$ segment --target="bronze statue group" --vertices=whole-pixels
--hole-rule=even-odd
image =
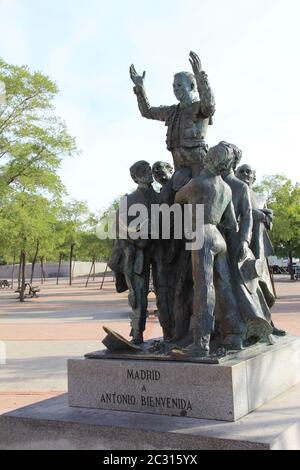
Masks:
[[[174,168],[167,162],[157,162],[151,167],[147,161],[138,161],[130,169],[131,177],[138,186],[134,192],[127,196],[128,209],[136,204],[143,204],[150,210],[153,204],[204,206],[203,246],[199,249],[187,250],[184,236],[180,239],[159,237],[116,239],[109,264],[116,275],[117,292],[129,291],[129,303],[131,307],[131,329],[132,343],[138,345],[144,342],[143,334],[146,325],[150,270],[152,274],[159,319],[165,341],[183,349],[186,354],[198,357],[207,356],[220,347],[226,350],[238,350],[261,341],[270,341],[270,335],[284,336],[285,332],[276,328],[272,322],[270,310],[275,301],[275,294],[269,271],[268,258],[272,253],[272,246],[268,234],[272,227],[273,214],[252,188],[257,176],[250,165],[239,166],[242,156],[241,149],[224,141],[209,149],[205,141],[206,134],[215,112],[215,99],[197,53],[190,52],[190,61],[194,73],[182,72],[175,75],[173,89],[179,105],[154,107],[149,104],[144,85],[145,73],[140,77],[132,64],[130,71],[139,108],[143,117],[163,121],[167,127],[167,148],[173,155]],[[154,179],[161,187],[159,192],[153,188]],[[147,220],[150,235],[151,219],[150,215]],[[126,215],[129,226],[131,218]]]

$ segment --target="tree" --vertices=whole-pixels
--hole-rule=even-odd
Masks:
[[[3,248],[10,252],[20,253],[20,255],[21,289],[20,298],[23,302],[26,281],[25,276],[25,267],[26,261],[31,255],[33,258],[32,270],[31,277],[31,283],[34,272],[34,267],[38,254],[47,249],[49,251],[52,246],[53,230],[56,220],[56,208],[54,203],[43,196],[30,193],[26,191],[20,192],[15,191],[9,195],[1,209],[0,226],[0,238],[7,241]]]
[[[270,234],[274,247],[275,253],[279,256],[287,256],[289,260],[291,279],[294,279],[294,271],[292,268],[293,257],[300,256],[300,183],[293,184],[291,180],[281,175],[265,176],[261,183],[255,190],[266,195],[268,205],[274,212],[274,224],[272,232]]]
[[[23,186],[36,190],[40,188],[52,191],[62,189],[61,181],[56,173],[63,157],[73,155],[77,152],[74,138],[70,136],[64,123],[53,114],[55,97],[58,92],[57,85],[46,76],[39,72],[32,72],[25,66],[9,65],[0,58],[0,82],[4,82],[6,93],[5,102],[0,104],[0,158],[2,162],[1,168],[0,187],[2,193],[10,186],[17,182]]]
[[[25,264],[28,256],[32,257],[32,267],[31,280],[34,274],[34,266],[39,255],[41,260],[54,249],[53,236],[53,227],[57,219],[54,213],[57,202],[65,191],[57,171],[63,158],[77,154],[75,139],[69,135],[65,123],[54,114],[54,101],[58,91],[57,85],[41,72],[31,72],[27,67],[11,65],[0,59],[0,82],[4,84],[6,93],[5,100],[0,100],[0,190],[1,194],[0,209],[0,229],[2,233],[2,239],[6,240],[4,248],[9,255],[20,253],[20,271],[22,275],[22,284],[20,298],[24,301],[25,281]]]
[[[88,222],[90,214],[89,210],[86,203],[78,201],[73,200],[62,207],[60,213],[59,220],[62,225],[63,235],[63,242],[61,246],[59,251],[64,250],[69,246],[69,285],[72,286],[73,259],[74,259],[75,248],[80,246],[80,239],[82,231],[86,229]]]
[[[94,231],[91,227],[91,230],[87,231],[81,233],[80,238],[80,244],[78,252],[79,256],[81,260],[91,260],[91,266],[89,274],[87,278],[86,285],[87,288],[91,274],[95,280],[95,264],[98,258],[99,260],[100,244],[101,242]]]
[[[94,214],[91,214],[88,220],[88,225],[85,230],[81,233],[79,246],[78,253],[81,260],[91,260],[91,267],[90,272],[87,279],[86,286],[87,287],[90,277],[93,272],[93,277],[95,277],[95,265],[96,261],[103,261],[107,262],[109,258],[111,252],[112,246],[112,240],[107,239],[103,240],[99,239],[97,232],[97,226],[99,222],[103,216]]]

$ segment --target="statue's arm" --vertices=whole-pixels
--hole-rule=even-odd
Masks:
[[[144,71],[142,75],[138,74],[136,70],[134,65],[132,64],[129,69],[130,77],[135,86],[134,87],[134,92],[137,97],[138,106],[142,116],[149,119],[153,119],[162,121],[166,121],[168,113],[170,107],[160,106],[162,107],[152,107],[149,102],[145,89],[144,83],[146,74]]]
[[[138,105],[141,115],[146,118],[156,120],[162,121],[166,121],[169,110],[170,107],[166,106],[154,107],[151,106],[147,97],[146,92],[144,87],[136,86],[134,88],[134,93],[136,94],[137,98]]]
[[[195,190],[195,185],[193,180],[191,180],[191,181],[181,188],[176,194],[175,199],[175,203],[181,204],[188,203],[190,198],[194,192]]]
[[[241,208],[241,214],[239,226],[240,242],[246,242],[250,245],[252,238],[253,221],[253,217],[251,199],[250,195],[249,188],[245,185],[243,194],[241,200],[242,207]]]
[[[266,203],[265,206],[263,210],[264,216],[264,223],[267,230],[270,231],[273,229],[273,224],[274,214],[272,209],[268,209]]]
[[[221,224],[221,228],[223,232],[232,231],[236,232],[238,231],[238,227],[233,204],[231,199],[230,201],[226,208],[222,217]]]
[[[209,84],[207,74],[202,70],[200,73],[196,75],[197,86],[199,94],[200,100],[200,105],[202,114],[206,117],[212,117],[215,112],[215,100],[213,92]]]
[[[264,224],[267,230],[272,230],[273,224],[273,215],[272,211],[264,209],[253,209],[252,212],[253,217],[253,221],[256,222],[256,221]]]
[[[202,66],[201,61],[199,57],[196,53],[191,51],[190,54],[190,62],[196,79],[198,91],[200,99],[200,103],[201,113],[206,117],[212,117],[215,112],[215,100],[213,92],[209,84],[207,73],[202,70]]]

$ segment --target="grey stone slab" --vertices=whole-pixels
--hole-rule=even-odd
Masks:
[[[247,360],[246,365],[247,380],[248,384],[249,409],[253,410],[264,404],[295,385],[300,382],[300,339],[288,343],[288,345],[275,348],[257,357]]]
[[[237,416],[233,401],[233,390],[232,371],[231,367],[217,368],[207,365],[141,361],[117,361],[109,360],[103,361],[84,359],[84,360],[68,360],[69,396],[69,402],[70,406],[127,411],[145,412],[163,415],[198,417],[210,419],[218,418],[225,421],[233,421]],[[238,395],[245,398],[244,406],[239,406],[238,410],[247,414],[247,393],[246,389]],[[243,383],[236,380],[234,388],[240,388]],[[239,368],[241,366],[237,365],[233,367]]]
[[[213,365],[176,362],[111,359],[76,359],[68,361],[69,402],[70,406],[100,409],[151,413],[163,415],[231,421],[239,419],[300,382],[300,339],[289,337],[272,346],[251,349],[242,353],[240,358],[236,357],[224,363]]]
[[[249,408],[248,387],[246,369],[246,362],[241,362],[231,367],[232,392],[232,400],[234,409],[233,420],[236,420],[248,414],[249,412]],[[220,417],[215,419],[221,419]]]
[[[236,422],[228,422],[178,417],[163,416],[140,413],[74,408],[68,407],[67,395],[44,401],[0,416],[0,449],[83,449],[106,450],[192,450],[300,450],[300,384],[270,403]]]

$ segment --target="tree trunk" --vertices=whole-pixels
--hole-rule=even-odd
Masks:
[[[21,287],[21,277],[22,261],[22,251],[20,254],[19,264],[18,277],[18,289],[22,288]]]
[[[108,264],[106,264],[105,272],[103,274],[102,282],[100,288],[101,291],[103,288],[104,283],[107,271],[108,271]]]
[[[74,277],[74,273],[76,265],[76,256],[75,254],[74,261],[72,271],[72,280]]]
[[[30,283],[32,284],[33,282],[34,272],[37,259],[38,255],[39,247],[39,240],[38,240],[36,245],[36,249],[34,257],[32,263],[31,276]]]
[[[13,261],[12,276],[11,288],[13,289],[14,285],[14,277],[15,267],[16,255],[14,252]]]
[[[63,255],[61,254],[60,253],[59,260],[58,270],[56,284],[57,286],[59,283],[59,278],[61,269],[62,259]]]
[[[88,287],[88,283],[92,272],[93,268],[95,269],[95,262],[93,258],[92,263],[89,274],[88,275],[88,276],[85,287]]]
[[[41,274],[41,283],[43,286],[45,278],[44,267],[44,258],[42,257],[40,258]]]
[[[93,281],[95,281],[96,269],[96,264],[95,266],[96,260],[95,258],[93,261]]]
[[[45,271],[44,266],[44,258],[42,258],[42,270],[44,282],[47,280]]]
[[[71,244],[70,248],[70,252],[69,267],[69,284],[71,287],[72,283],[72,278],[73,268],[72,264],[73,258],[74,248],[74,244]]]
[[[293,268],[293,254],[290,250],[289,253],[289,270],[292,282],[293,281],[295,281],[295,272]]]
[[[21,281],[20,298],[20,302],[24,302],[25,297],[26,281],[25,275],[26,273],[26,255],[25,251],[22,251],[21,256]]]

